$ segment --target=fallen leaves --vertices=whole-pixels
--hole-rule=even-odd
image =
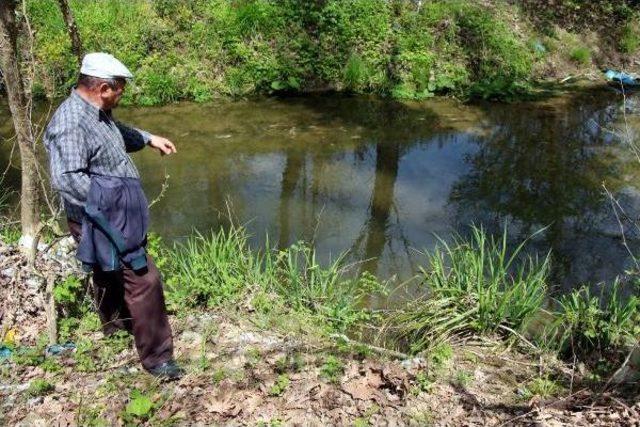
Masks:
[[[347,378],[342,385],[342,390],[354,399],[363,400],[373,400],[380,405],[390,405],[398,401],[404,397],[409,388],[409,373],[396,363],[391,362],[387,362],[383,365],[375,364],[369,362],[358,366],[353,364],[347,374]]]

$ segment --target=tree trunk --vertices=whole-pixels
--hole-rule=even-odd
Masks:
[[[59,5],[66,25],[67,31],[71,40],[72,50],[77,59],[78,64],[81,64],[83,55],[83,49],[77,26],[73,15],[69,5],[68,0],[58,0]]]
[[[25,92],[19,64],[20,58],[17,46],[18,30],[16,23],[16,0],[0,0],[0,67],[4,79],[6,91],[20,153],[21,159],[21,222],[22,232],[21,245],[26,248],[36,247],[39,221],[38,184],[37,163],[33,133],[29,117],[29,103]]]

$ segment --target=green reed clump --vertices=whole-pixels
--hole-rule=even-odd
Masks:
[[[596,359],[609,355],[613,355],[620,352],[637,341],[637,337],[640,332],[640,298],[634,295],[623,297],[620,293],[620,283],[616,280],[611,286],[609,295],[605,295],[604,291],[599,295],[593,295],[589,287],[585,286],[574,290],[569,294],[561,297],[558,302],[559,309],[551,326],[547,329],[545,339],[555,345],[562,355],[569,356],[575,355],[582,359]]]
[[[324,322],[334,329],[343,331],[369,317],[369,311],[362,308],[363,299],[371,293],[380,290],[380,285],[372,276],[365,274],[353,278],[349,276],[344,254],[326,266],[320,264],[313,249],[304,243],[297,243],[284,250],[272,250],[267,243],[261,250],[249,248],[248,235],[243,227],[232,226],[227,230],[205,236],[197,234],[186,242],[163,254],[168,269],[167,298],[171,307],[214,307],[257,298],[254,303],[264,307],[270,299],[270,307],[281,306],[298,313],[311,315]]]
[[[499,333],[503,334],[523,331],[528,322],[540,309],[546,293],[549,268],[549,256],[541,260],[522,254],[526,241],[509,251],[506,229],[500,239],[491,238],[482,228],[473,227],[470,239],[457,238],[451,245],[442,241],[440,245],[428,258],[428,267],[422,270],[423,284],[428,290],[428,295],[401,311],[391,322],[399,332],[398,337],[410,344],[414,351],[420,351],[447,337],[474,334]]]
[[[243,228],[231,228],[227,231],[223,230],[206,236],[199,234],[189,238],[186,243],[175,246],[168,256],[169,260],[168,266],[169,272],[167,282],[169,303],[176,306],[203,307],[211,307],[219,305],[225,302],[233,301],[259,279],[261,273],[260,258],[251,252],[248,245],[248,236]]]
[[[335,328],[344,330],[359,322],[370,318],[370,312],[362,307],[364,299],[372,294],[382,292],[382,286],[371,273],[363,273],[354,278],[348,275],[351,266],[345,263],[346,252],[340,255],[326,266],[321,266],[317,259],[315,250],[303,242],[299,242],[282,251],[268,251],[264,259],[264,275],[268,283],[268,290],[281,296],[290,307],[298,311],[308,311],[330,321]]]

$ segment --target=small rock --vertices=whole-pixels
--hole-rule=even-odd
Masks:
[[[408,370],[418,369],[423,367],[427,364],[426,363],[425,359],[420,357],[414,357],[416,358],[406,359],[400,362],[402,367]]]
[[[35,397],[28,400],[27,403],[28,406],[33,406],[40,405],[44,400],[45,399],[41,396],[37,396],[39,397]]]

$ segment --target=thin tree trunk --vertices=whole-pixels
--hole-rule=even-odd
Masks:
[[[49,341],[49,345],[53,345],[57,343],[57,316],[53,291],[55,286],[55,275],[53,272],[49,272],[45,278],[46,286],[45,297],[46,301],[45,310],[47,322],[47,328]]]
[[[38,180],[37,171],[37,162],[32,128],[29,118],[29,103],[25,92],[19,64],[20,58],[17,46],[18,30],[16,23],[16,0],[0,0],[0,67],[4,79],[8,100],[21,157],[21,220],[22,234],[21,243],[23,247],[33,250],[37,243],[37,237],[39,226]]]
[[[83,48],[76,23],[68,2],[68,0],[58,0],[59,5],[66,25],[67,31],[71,40],[72,50],[77,59],[79,65],[81,64],[83,55]]]

